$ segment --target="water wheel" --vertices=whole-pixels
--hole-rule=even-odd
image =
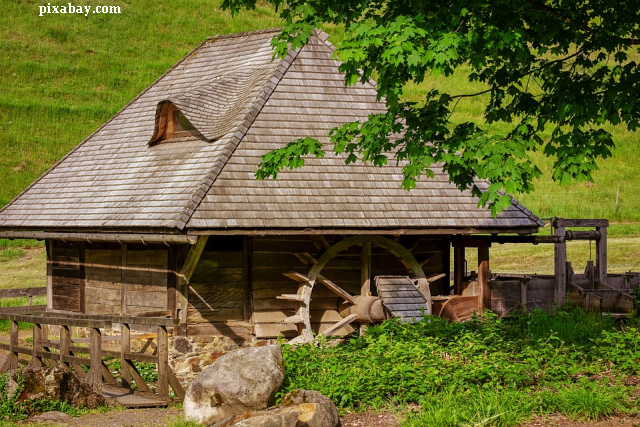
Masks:
[[[340,311],[341,319],[320,334],[328,337],[333,335],[347,325],[354,322],[365,324],[380,322],[387,317],[380,298],[371,296],[370,287],[370,257],[372,245],[382,247],[397,257],[412,273],[413,278],[426,303],[426,313],[431,314],[431,301],[428,282],[421,266],[409,251],[396,241],[382,236],[355,236],[343,240],[326,249],[317,261],[312,260],[308,273],[291,272],[285,273],[286,276],[298,282],[299,286],[296,294],[283,294],[276,298],[296,302],[296,310],[294,315],[284,319],[283,323],[297,324],[298,336],[291,340],[289,344],[297,344],[310,342],[314,340],[310,316],[310,309],[313,302],[311,297],[314,286],[319,282],[345,301]],[[320,272],[328,262],[341,252],[355,245],[361,245],[363,249],[363,261],[361,295],[352,295],[331,280],[323,276]]]

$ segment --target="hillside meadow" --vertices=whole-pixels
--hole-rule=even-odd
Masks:
[[[4,1],[0,29],[0,63],[4,69],[0,76],[0,145],[3,155],[0,159],[0,206],[5,205],[72,148],[89,135],[204,39],[209,36],[279,26],[274,10],[260,3],[255,11],[245,12],[232,19],[229,13],[220,10],[220,0],[171,0],[151,3],[143,0],[113,1],[109,5],[120,6],[121,13],[80,15],[50,14],[39,16],[40,2],[32,0]],[[640,205],[635,196],[640,190],[638,149],[640,134],[628,132],[621,128],[612,128],[617,146],[614,156],[602,163],[593,183],[578,183],[560,187],[547,177],[538,181],[536,193],[517,197],[541,217],[603,217],[615,221],[640,221]],[[409,85],[405,91],[405,98],[419,101],[423,93],[433,87],[459,93],[475,91],[478,87],[468,82],[463,69],[458,75],[448,78],[430,78],[420,85]],[[458,122],[467,120],[482,121],[481,99],[464,99],[456,108],[454,119]],[[342,28],[324,27],[335,44],[344,36]],[[550,164],[546,159],[536,158],[548,171]],[[500,132],[502,128],[497,124],[491,131]]]

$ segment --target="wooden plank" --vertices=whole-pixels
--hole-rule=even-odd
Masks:
[[[465,270],[465,247],[454,247],[454,293],[459,295],[463,295],[463,282]]]
[[[156,386],[156,392],[161,396],[167,398],[169,397],[168,358],[168,337],[166,327],[159,326],[157,330],[157,362],[158,380]]]
[[[179,329],[181,335],[186,334],[186,327],[188,319],[189,292],[188,285],[195,270],[208,240],[208,236],[200,236],[195,244],[190,249],[178,276],[177,288],[180,294],[179,308],[180,312],[179,320],[183,327]]]
[[[601,283],[606,284],[607,282],[607,227],[600,227],[596,229],[600,234],[600,239],[596,240],[596,280]]]
[[[554,302],[555,306],[560,306],[564,304],[565,300],[565,295],[567,290],[566,279],[567,274],[566,267],[566,243],[554,243],[554,267],[555,279]],[[566,231],[564,227],[565,226],[557,225],[554,230],[555,230],[554,235],[564,239]],[[560,220],[555,220],[554,224],[563,224],[557,222]]]
[[[36,296],[47,295],[47,287],[29,287],[31,288],[10,289],[6,289],[0,290],[0,298],[9,298],[31,296]]]
[[[10,347],[9,351],[11,352],[9,355],[10,369],[18,369],[18,352],[14,349],[18,347],[19,327],[18,322],[14,321],[11,321],[10,330]]]
[[[129,286],[127,278],[127,265],[128,247],[127,243],[123,243],[121,247],[120,260],[121,266],[122,268],[120,272],[121,292],[121,312],[124,316],[128,314],[127,305],[127,298],[129,291]]]
[[[47,271],[46,273],[47,277],[47,282],[46,286],[47,290],[47,308],[53,309],[53,265],[52,261],[53,249],[53,241],[47,240],[45,245],[46,249]]]
[[[85,243],[81,242],[79,245],[79,277],[80,281],[79,286],[79,312],[85,313],[85,303],[86,299],[85,294],[86,283],[85,276]]]
[[[252,291],[253,251],[253,237],[249,236],[245,236],[244,239],[243,262],[243,321],[250,321],[252,313]]]
[[[357,314],[351,314],[349,315],[332,326],[323,331],[322,334],[325,336],[331,336],[334,334],[344,326],[355,321],[358,317]]]
[[[68,363],[64,362],[63,357],[70,355],[70,350],[71,336],[70,331],[68,326],[64,325],[60,327],[60,348],[59,352],[60,356],[60,364],[68,369],[70,368]]]
[[[110,385],[114,386],[118,386],[119,384],[115,377],[111,373],[103,360],[101,363],[102,365],[102,379],[108,383]]]
[[[362,244],[362,249],[361,282],[361,290],[360,295],[365,296],[371,296],[371,248],[371,242],[366,242]],[[330,285],[329,287],[333,289]]]
[[[120,373],[121,379],[121,386],[127,389],[131,389],[131,372],[130,367],[128,363],[126,363],[126,354],[131,352],[130,343],[130,325],[125,323],[121,324],[121,332],[120,355],[121,369]]]
[[[212,322],[204,324],[190,324],[188,330],[188,336],[222,336],[234,339],[250,339],[252,332],[252,326],[248,322],[240,321],[224,321],[222,322]]]
[[[180,382],[173,371],[169,366],[167,370],[167,375],[169,383],[175,394],[180,401],[184,400],[186,393]]]
[[[331,281],[319,273],[316,280],[339,296],[343,298],[350,303],[356,305],[356,299],[347,292]]]
[[[92,327],[90,331],[90,370],[88,375],[89,381],[94,391],[98,393],[102,393],[102,360],[101,337],[101,332],[99,328]]]
[[[559,228],[574,227],[608,227],[609,223],[607,220],[601,219],[566,219],[558,218],[553,221],[552,225]]]
[[[143,379],[132,361],[127,359],[126,362],[129,366],[130,371],[133,379],[138,389],[144,392],[150,393],[152,392]]]
[[[478,301],[479,305],[478,310],[481,315],[485,309],[491,309],[491,291],[489,283],[490,274],[489,261],[489,246],[483,246],[478,248],[478,274],[479,296]]]

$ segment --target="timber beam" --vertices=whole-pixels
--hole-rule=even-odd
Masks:
[[[98,242],[136,243],[151,244],[195,244],[198,240],[197,236],[192,236],[177,234],[137,234],[121,233],[117,234],[113,233],[86,233],[42,232],[10,231],[0,231],[0,238],[11,239],[59,240],[64,241]]]
[[[502,244],[509,243],[550,244],[562,243],[566,241],[577,240],[588,240],[599,241],[601,237],[601,231],[575,231],[567,230],[565,236],[549,235],[531,235],[527,236],[513,235],[496,235],[474,236],[471,238],[464,236],[454,236],[452,243],[454,248],[459,247],[490,247],[492,243]]]

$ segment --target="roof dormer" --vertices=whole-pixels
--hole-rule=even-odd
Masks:
[[[149,144],[153,145],[165,142],[171,142],[171,140],[179,138],[195,137],[203,140],[204,137],[178,107],[172,101],[161,101],[157,108],[155,130]]]

